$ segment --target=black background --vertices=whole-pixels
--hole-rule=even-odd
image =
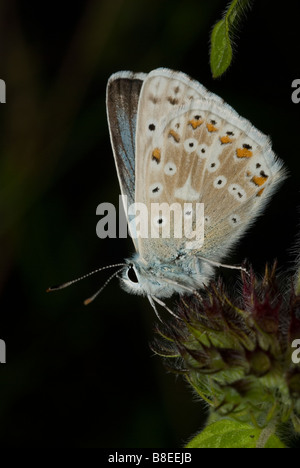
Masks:
[[[291,176],[228,261],[237,264],[248,258],[259,274],[263,272],[264,264],[278,258],[281,271],[292,273],[297,250],[295,246],[299,223],[300,107],[292,103],[292,81],[300,77],[299,2],[295,0],[283,5],[270,1],[256,1],[235,38],[236,54],[230,70],[219,80],[213,80],[209,66],[209,38],[212,27],[221,16],[226,4],[223,0],[93,0],[65,2],[55,0],[51,2],[5,0],[0,5],[0,77],[7,83],[7,104],[0,106],[0,337],[7,343],[7,363],[0,368],[0,445],[4,447],[181,447],[203,424],[207,411],[182,380],[166,372],[161,361],[149,348],[156,319],[147,300],[126,294],[115,279],[92,305],[85,309],[81,301],[97,290],[107,277],[107,271],[60,293],[45,294],[47,286],[77,277],[98,267],[121,261],[134,251],[130,240],[99,240],[96,236],[96,206],[102,202],[118,203],[119,190],[106,121],[105,92],[107,80],[111,74],[122,69],[148,72],[160,66],[184,71],[218,94],[262,131],[272,137],[274,151],[285,161]],[[222,272],[228,283],[233,287],[239,276]]]

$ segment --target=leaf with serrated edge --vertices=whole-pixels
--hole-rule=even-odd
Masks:
[[[239,423],[239,422],[227,419],[222,419],[208,426],[199,434],[195,437],[187,444],[186,448],[257,448],[259,442],[261,438],[263,430],[252,427],[250,425]],[[266,442],[264,448],[285,448],[285,446],[276,435],[271,435],[269,439]]]

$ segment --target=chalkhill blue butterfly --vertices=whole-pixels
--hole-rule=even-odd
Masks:
[[[188,294],[202,288],[212,278],[215,266],[219,266],[230,250],[261,213],[270,197],[285,178],[285,173],[282,162],[274,155],[269,138],[259,131],[219,97],[183,73],[159,67],[148,74],[123,71],[110,76],[107,87],[107,112],[111,141],[122,195],[126,197],[129,205],[143,204],[151,215],[147,221],[159,235],[142,236],[132,233],[133,241],[136,252],[122,267],[121,283],[127,291],[147,296],[154,308],[154,301],[164,305],[161,299],[171,297],[173,293]],[[189,216],[194,227],[198,204],[204,205],[204,239],[192,241],[185,235],[175,237],[172,233],[178,220],[175,213],[172,221],[165,216],[161,209],[151,212],[151,206],[170,206],[174,204],[182,208],[183,217]],[[169,236],[161,236],[161,230],[166,222],[172,224]],[[134,224],[130,222],[132,232]]]

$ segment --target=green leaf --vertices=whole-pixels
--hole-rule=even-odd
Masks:
[[[264,441],[263,448],[286,448],[276,435],[268,434],[267,429],[260,429],[250,426],[250,425],[227,419],[222,419],[208,426],[199,434],[189,442],[186,448],[256,448],[261,445],[261,442]]]
[[[239,19],[245,8],[251,4],[251,0],[233,0],[226,11],[223,19],[216,24],[213,30],[211,38],[211,45],[210,62],[212,73],[214,78],[220,77],[227,69],[231,63],[233,55],[232,40],[233,31],[237,26]]]
[[[210,60],[212,73],[214,78],[221,76],[228,68],[232,60],[232,49],[227,28],[226,23],[223,19],[214,27],[212,34],[211,45],[211,56]]]

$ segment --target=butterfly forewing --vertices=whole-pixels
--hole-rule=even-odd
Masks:
[[[135,202],[135,149],[136,129],[137,111],[140,93],[143,82],[147,75],[140,73],[135,74],[131,72],[118,72],[109,79],[107,87],[107,110],[109,127],[114,156],[121,189],[123,195],[127,195],[129,205]]]

